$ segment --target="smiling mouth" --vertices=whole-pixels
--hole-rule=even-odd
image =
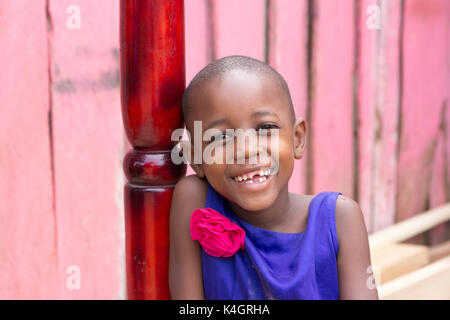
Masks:
[[[232,178],[235,182],[240,183],[249,184],[256,183],[260,183],[265,181],[271,177],[274,173],[274,171],[275,171],[273,167],[269,168],[264,168],[241,175],[233,177]]]

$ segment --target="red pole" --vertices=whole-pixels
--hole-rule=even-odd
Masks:
[[[124,158],[124,170],[128,181],[124,189],[125,212],[127,299],[170,299],[168,280],[169,234],[169,213],[172,194],[174,184],[186,173],[186,165],[175,165],[171,160],[171,150],[176,143],[171,141],[172,130],[183,127],[181,108],[181,99],[185,86],[184,31],[184,0],[120,0],[121,87],[122,111],[124,126],[128,139],[133,148]]]

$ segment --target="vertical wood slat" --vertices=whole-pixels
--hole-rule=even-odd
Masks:
[[[374,160],[372,155],[375,133],[375,99],[377,95],[375,88],[375,76],[373,75],[377,69],[377,57],[380,53],[377,40],[383,29],[379,31],[375,30],[369,30],[367,26],[368,15],[366,10],[370,6],[378,5],[378,0],[365,0],[361,2],[359,9],[358,34],[359,38],[357,39],[358,49],[357,92],[357,105],[359,113],[359,126],[358,130],[359,150],[359,159],[358,157],[360,171],[358,184],[359,204],[364,215],[367,231],[374,232],[373,196],[374,190],[373,184],[374,180],[373,173]]]
[[[124,151],[124,136],[121,121],[119,87],[119,45],[118,4],[109,0],[80,0],[75,3],[69,0],[49,0],[49,14],[52,84],[51,92],[52,100],[52,118],[55,159],[56,206],[58,239],[59,271],[59,299],[116,299],[124,297],[123,275],[124,271],[122,238],[123,232],[123,224],[121,191],[124,180],[121,170],[121,163]],[[66,9],[75,4],[80,9],[80,29],[70,29],[67,25],[69,15]],[[80,273],[80,290],[71,290],[67,285],[71,265],[78,266]]]
[[[308,67],[307,62],[308,20],[308,0],[293,1],[289,0],[271,0],[269,3],[269,37],[267,45],[269,50],[268,63],[278,71],[285,79],[288,84],[294,106],[295,113],[297,118],[301,117],[306,120],[307,112]],[[289,185],[290,192],[299,193],[306,193],[306,167],[309,148],[307,144],[305,153],[302,159],[295,161],[295,165]],[[309,123],[307,123],[307,135],[310,135],[309,128]]]
[[[212,28],[213,18],[211,15],[212,0],[191,0],[185,2],[185,24],[186,72],[186,83],[189,83],[194,76],[198,72],[208,63],[213,59],[214,44],[212,38],[214,33]],[[187,165],[187,175],[196,174],[191,167]],[[185,130],[183,140],[187,141],[188,137]]]
[[[265,45],[264,41],[265,37],[265,0],[248,0],[244,1],[238,0],[229,0],[225,1],[219,0],[213,0],[214,11],[215,49],[215,58],[220,58],[230,55],[246,55],[260,60],[264,60]]]
[[[212,23],[212,17],[209,16],[208,5],[209,0],[191,0],[185,2],[185,27],[186,75],[186,82],[189,83],[192,78],[212,59],[210,46],[211,46],[210,40],[211,36],[210,32],[212,32],[210,23]]]
[[[441,61],[443,70],[442,74],[443,88],[443,103],[441,109],[439,129],[434,159],[433,159],[430,190],[430,207],[436,207],[446,202],[450,201],[450,177],[448,176],[450,165],[450,99],[450,2],[445,1],[443,9],[444,21],[444,30],[442,34],[444,40],[443,47],[444,51],[443,55],[444,61]],[[429,235],[429,244],[434,245],[449,239],[450,235],[450,223],[447,222],[430,230]]]
[[[397,191],[398,200],[397,207],[397,219],[402,220],[427,209],[430,205],[430,197],[440,191],[431,187],[440,189],[444,187],[443,175],[437,178],[442,182],[432,182],[433,163],[438,166],[443,159],[434,159],[440,156],[437,152],[441,117],[448,85],[446,81],[446,71],[443,66],[448,60],[446,53],[446,29],[448,17],[446,16],[448,1],[444,0],[419,0],[415,1],[405,1],[405,13],[403,47],[403,62],[404,66],[403,79],[403,97],[401,115],[400,150],[398,164],[399,169]],[[427,242],[421,236],[411,241]],[[434,200],[435,204],[443,200]]]
[[[134,1],[121,0],[120,5],[121,30],[120,35],[122,112],[125,131],[133,149],[129,151],[124,160],[124,168],[128,181],[124,190],[126,238],[127,295],[129,299],[170,299],[168,280],[169,237],[169,215],[173,186],[186,173],[186,164],[176,165],[171,161],[171,149],[177,143],[170,140],[173,130],[184,127],[181,112],[181,97],[185,87],[184,8],[183,1],[146,0]]]
[[[312,190],[307,191],[315,193],[326,190],[337,190],[350,197],[354,197],[353,179],[355,178],[355,166],[353,156],[353,125],[352,121],[353,109],[353,84],[354,46],[354,1],[313,1],[314,24],[313,29],[313,55],[311,117],[311,133],[312,142],[309,147],[309,152],[311,159],[312,181]]]
[[[446,101],[444,118],[445,118],[443,130],[444,147],[443,145],[445,160],[444,166],[443,170],[444,172],[446,191],[445,189],[446,197],[446,202],[450,201],[450,2],[447,2],[446,5],[445,16],[446,14],[446,31],[444,35],[444,39],[447,39],[445,49],[447,60],[443,67],[447,69],[446,82],[446,90],[445,88]],[[450,224],[447,224],[447,238],[450,238]]]
[[[445,171],[446,161],[447,160],[445,152],[445,139],[446,123],[447,104],[444,104],[441,115],[439,130],[437,137],[435,156],[432,165],[430,181],[430,195],[429,204],[430,208],[437,207],[446,203],[447,201],[447,184]],[[449,235],[447,233],[447,228],[450,224],[447,222],[433,228],[428,231],[428,244],[432,246],[439,244],[449,239]]]
[[[359,41],[358,102],[360,127],[358,131],[359,139],[359,159],[360,163],[359,196],[359,202],[366,219],[366,223],[370,232],[377,231],[395,223],[397,158],[399,126],[399,112],[401,100],[401,53],[402,29],[401,20],[402,10],[401,1],[384,1],[366,0],[361,3],[359,24],[360,36]],[[375,11],[366,12],[371,5],[379,9],[380,29],[369,29],[366,22],[376,15]]]
[[[44,0],[36,1],[19,0],[15,1],[1,1],[0,6],[0,59],[2,63],[0,75],[0,131],[0,299],[58,299],[58,281],[55,219],[53,205],[50,134],[48,118],[49,110],[49,85],[46,4]]]

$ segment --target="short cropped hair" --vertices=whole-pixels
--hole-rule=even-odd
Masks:
[[[234,56],[229,56],[213,61],[200,70],[191,81],[183,94],[182,101],[182,108],[183,116],[186,122],[189,109],[189,96],[194,89],[200,86],[205,82],[232,71],[240,70],[263,75],[267,75],[278,81],[280,88],[288,102],[290,110],[292,125],[295,121],[295,113],[289,89],[285,79],[281,76],[282,75],[269,65],[261,61],[250,57],[238,55],[232,55]]]

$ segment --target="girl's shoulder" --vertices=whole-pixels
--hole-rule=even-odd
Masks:
[[[206,202],[207,192],[208,185],[206,180],[201,178],[196,174],[193,175],[185,176],[180,179],[176,184],[174,190],[174,194],[172,200],[174,202],[182,202],[190,207],[192,206],[199,207],[204,207]]]
[[[311,210],[315,201],[316,210],[321,203],[327,204],[321,208],[333,209],[334,212],[334,203],[337,206],[338,201],[341,207],[341,203],[344,199],[348,201],[343,205],[346,206],[348,202],[353,201],[353,200],[343,196],[340,192],[325,191],[315,194],[305,194],[289,193],[293,198],[297,208],[297,212],[303,212],[307,215]],[[344,207],[344,212],[346,209]]]
[[[335,213],[336,227],[339,240],[346,235],[353,234],[351,235],[358,234],[367,235],[366,226],[363,213],[361,208],[359,204],[353,199],[340,193],[336,199],[335,209]]]
[[[362,211],[358,203],[354,200],[353,199],[342,194],[339,194],[336,199],[335,211],[336,219],[337,220],[343,220],[355,218],[362,216]]]

